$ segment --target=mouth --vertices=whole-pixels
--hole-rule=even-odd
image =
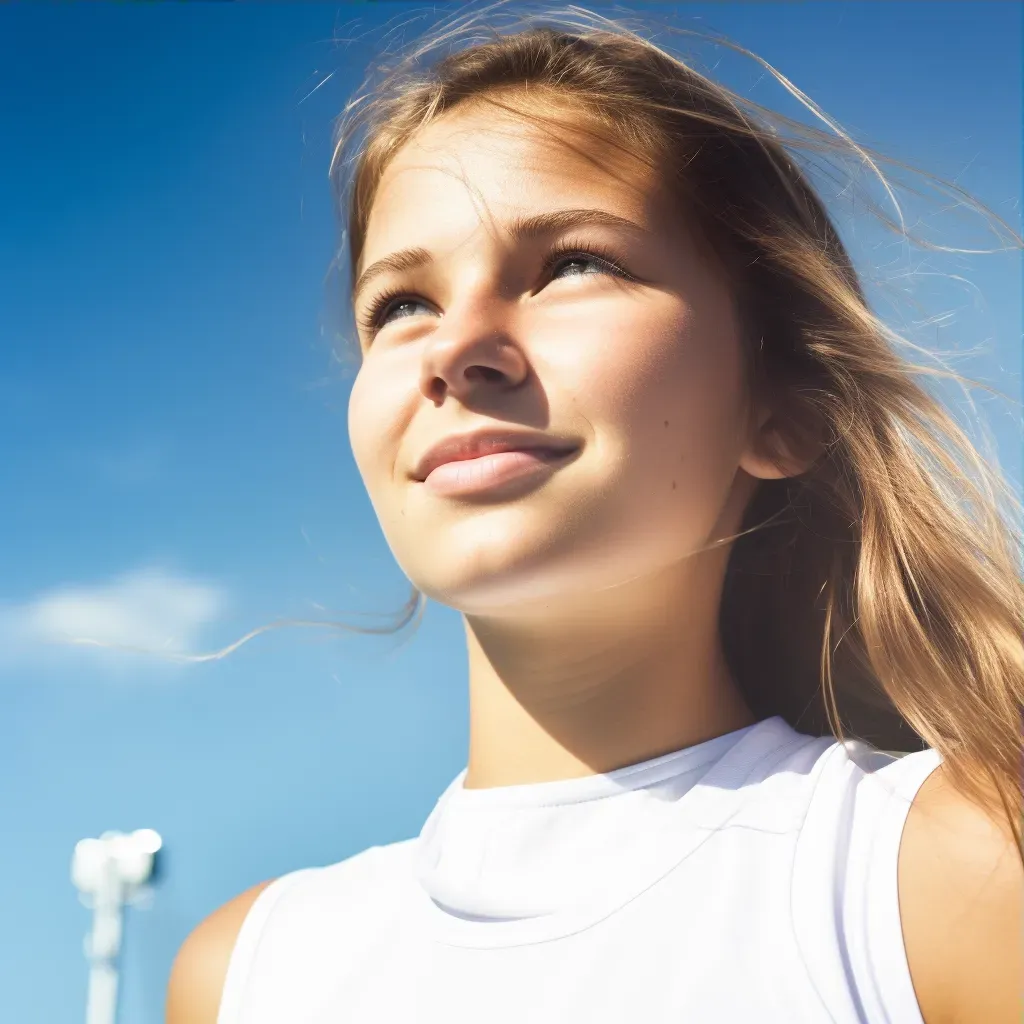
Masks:
[[[432,493],[440,496],[457,497],[494,495],[516,489],[538,485],[574,459],[580,449],[531,448],[508,450],[485,454],[479,457],[446,462],[434,467],[423,481],[423,486]]]

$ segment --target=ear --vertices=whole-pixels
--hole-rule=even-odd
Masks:
[[[823,451],[823,446],[808,426],[790,418],[783,421],[782,417],[770,408],[764,406],[758,410],[753,422],[755,426],[739,464],[740,468],[756,479],[779,479],[797,476],[807,471]]]

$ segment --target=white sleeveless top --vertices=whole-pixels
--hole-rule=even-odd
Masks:
[[[942,758],[932,748],[896,759],[857,742],[805,736],[775,716],[715,739],[610,773],[552,782],[466,791],[463,769],[441,796],[417,838],[371,848],[330,866],[299,870],[279,878],[261,893],[244,921],[228,968],[218,1024],[580,1024],[758,1022],[762,1024],[923,1024],[905,956],[898,903],[897,861],[902,829],[914,794]]]

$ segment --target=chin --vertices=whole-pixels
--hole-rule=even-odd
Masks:
[[[406,576],[427,598],[467,614],[487,614],[566,598],[573,594],[608,587],[642,572],[652,553],[643,549],[645,532],[623,525],[637,522],[637,510],[609,500],[607,493],[576,490],[574,495],[535,493],[521,500],[487,506],[479,505],[454,508],[408,500],[399,519],[388,518],[385,530],[391,550]]]
[[[486,614],[556,598],[565,593],[571,579],[579,585],[579,569],[568,550],[560,552],[545,544],[528,545],[520,534],[499,544],[491,544],[470,549],[463,544],[458,551],[437,544],[430,553],[429,565],[421,554],[405,563],[399,560],[403,570],[416,587],[430,599],[466,614]]]

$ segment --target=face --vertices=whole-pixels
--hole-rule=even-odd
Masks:
[[[566,600],[687,565],[689,554],[735,528],[758,477],[783,475],[756,455],[744,386],[738,323],[728,285],[644,168],[591,149],[598,162],[488,108],[456,112],[427,127],[397,154],[383,176],[369,219],[360,271],[403,249],[424,250],[403,269],[389,269],[355,294],[354,314],[364,321],[376,296],[394,292],[375,327],[360,327],[362,362],[350,397],[349,426],[353,454],[387,540],[402,570],[427,596],[472,615]],[[422,459],[439,441],[480,431],[506,431],[521,448],[547,444],[547,451],[496,455],[439,468],[424,480]],[[529,218],[582,208],[604,214],[588,223],[540,225],[543,230],[520,230]]]

